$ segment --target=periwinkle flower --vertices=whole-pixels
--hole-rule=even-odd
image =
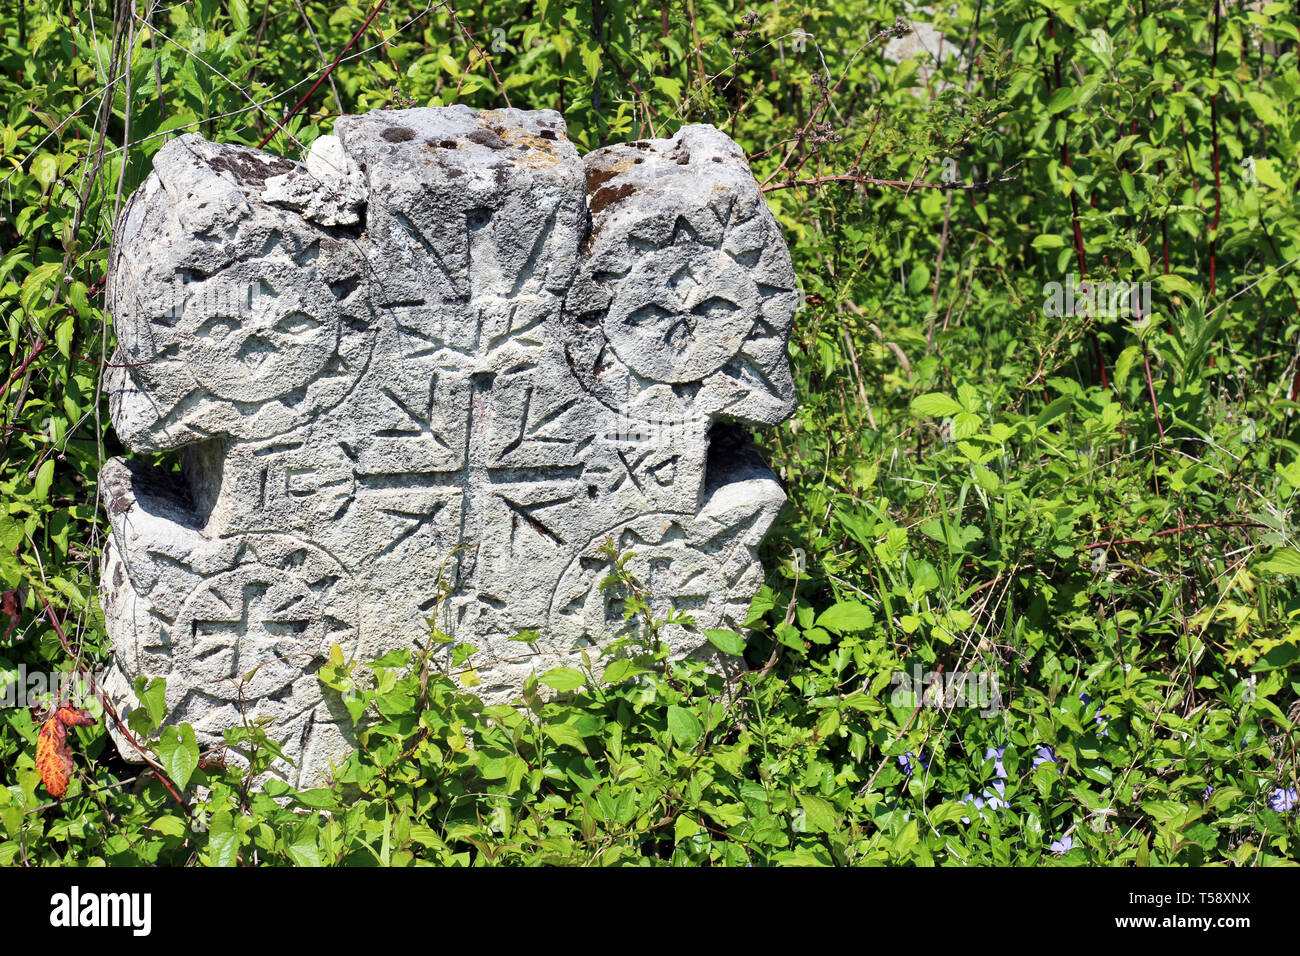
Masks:
[[[1297,807],[1298,797],[1297,788],[1276,788],[1269,797],[1269,806],[1277,813],[1287,812]]]
[[[1060,839],[1051,843],[1050,847],[1050,851],[1059,856],[1070,850],[1074,844],[1072,838],[1068,833]]]
[[[978,810],[982,810],[986,807],[991,810],[996,810],[1009,807],[1005,799],[1005,782],[998,780],[992,784],[992,789],[985,788],[981,797],[975,797],[972,793],[968,793],[961,802],[972,805]],[[961,818],[963,823],[970,823],[969,817]]]
[[[1035,769],[1045,763],[1053,763],[1058,762],[1053,750],[1050,746],[1042,746],[1037,749],[1036,754],[1032,761],[1033,766]]]
[[[1213,793],[1215,789],[1213,785],[1207,785],[1203,792],[1203,800],[1208,800]]]
[[[1010,807],[1005,798],[1005,781],[1008,776],[1003,763],[1003,759],[1007,746],[999,746],[986,749],[985,759],[994,761],[994,769],[997,779],[993,781],[991,788],[985,788],[979,798],[968,792],[961,802],[972,805],[978,810],[983,810],[986,806],[990,811]],[[962,823],[970,823],[969,817],[962,817]]]
[[[987,788],[984,793],[989,809],[994,810],[1008,807],[1009,805],[1005,800],[1005,783],[1000,780],[993,782],[992,788],[996,791],[996,797]]]
[[[909,751],[904,754],[897,757],[900,766],[905,776],[909,778],[913,776],[914,771],[913,766],[913,760],[924,770],[928,770],[929,762],[923,751],[919,758],[913,752]]]
[[[1007,775],[1003,763],[1003,756],[1006,750],[1006,745],[1000,747],[990,748],[986,751],[985,760],[994,760],[995,775],[1001,779],[1006,779]]]

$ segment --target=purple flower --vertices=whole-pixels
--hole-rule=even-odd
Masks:
[[[1003,763],[1003,756],[1007,747],[1005,745],[1000,747],[990,748],[986,751],[985,760],[993,760],[995,765],[995,775],[1001,779],[1006,779],[1007,775]]]
[[[1038,748],[1032,762],[1035,769],[1045,763],[1056,763],[1056,756],[1050,746],[1043,746]]]
[[[1211,785],[1207,785],[1203,792],[1203,800],[1208,800],[1214,791],[1216,789]]]
[[[1278,788],[1271,793],[1269,800],[1269,806],[1276,812],[1280,813],[1290,811],[1296,807],[1298,795],[1295,788],[1286,789]]]
[[[998,780],[992,784],[992,790],[985,788],[981,797],[975,797],[972,793],[968,793],[961,802],[973,805],[978,810],[982,810],[986,807],[991,810],[996,810],[1010,806],[1005,800],[1005,782]],[[969,817],[962,817],[962,823],[970,823]]]
[[[929,762],[923,751],[919,758],[912,752],[909,751],[903,755],[899,755],[897,759],[906,777],[910,778],[913,774],[913,760],[923,769],[928,770]]]
[[[1051,842],[1050,851],[1059,856],[1070,850],[1074,844],[1072,838],[1068,833],[1059,840]]]

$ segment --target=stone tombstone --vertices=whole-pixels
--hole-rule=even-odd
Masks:
[[[219,746],[223,729],[263,717],[291,760],[272,771],[295,785],[313,786],[350,752],[351,721],[341,699],[315,676],[335,645],[358,662],[427,641],[430,616],[448,634],[477,648],[461,676],[485,702],[509,702],[529,674],[577,662],[630,631],[619,594],[602,592],[604,541],[636,554],[626,566],[660,602],[691,614],[697,627],[666,630],[674,654],[708,657],[725,670],[741,663],[716,653],[701,630],[740,627],[763,575],[755,550],[785,500],[780,484],[749,445],[742,426],[781,423],[796,404],[785,350],[798,295],[788,250],[738,145],[711,126],[686,126],[672,138],[607,146],[580,157],[559,113],[450,106],[347,115],[298,162],[188,134],[166,143],[117,226],[109,298],[119,344],[106,381],[115,431],[133,453],[178,453],[179,470],[125,457],[107,461],[99,480],[113,532],[103,554],[101,599],[114,652],[105,688],[121,706],[132,707],[137,676],[166,677],[169,721],[193,723],[203,747]],[[528,628],[541,634],[533,646],[509,638]]]

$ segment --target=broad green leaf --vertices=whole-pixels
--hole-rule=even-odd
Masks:
[[[207,859],[208,865],[216,867],[230,867],[236,865],[240,844],[240,837],[230,811],[222,810],[212,814],[208,826]]]
[[[816,620],[818,626],[840,633],[865,630],[874,625],[874,614],[866,604],[858,601],[845,601],[837,603],[821,613]]]
[[[934,392],[919,396],[912,401],[910,406],[914,414],[924,417],[935,418],[942,418],[952,416],[962,412],[963,408],[956,400],[942,393]]]
[[[799,802],[805,813],[805,819],[808,827],[816,831],[829,834],[837,832],[840,826],[838,816],[832,805],[824,798],[813,794],[799,793],[798,798]]]
[[[585,675],[580,671],[573,668],[561,667],[552,669],[541,676],[539,681],[560,692],[565,692],[573,690],[584,685],[586,681]]]
[[[159,741],[153,747],[163,768],[180,789],[185,789],[199,761],[199,751],[193,727],[187,723],[176,727],[167,727],[162,730]]]
[[[670,733],[677,745],[684,748],[690,748],[698,741],[703,732],[703,727],[697,716],[689,710],[677,705],[670,705],[667,710],[667,720]]]
[[[703,633],[714,647],[726,654],[737,656],[743,655],[746,643],[744,638],[733,631],[722,629],[705,629]]]
[[[1293,547],[1282,547],[1274,550],[1256,565],[1257,572],[1261,572],[1288,575],[1300,575],[1300,551]]]

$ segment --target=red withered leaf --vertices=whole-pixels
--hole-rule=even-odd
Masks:
[[[85,709],[66,705],[59,708],[56,715],[66,727],[81,726],[93,726],[96,719]]]
[[[47,720],[39,729],[35,763],[47,791],[56,798],[62,797],[66,792],[69,780],[74,768],[72,757],[67,744],[67,727],[57,714]]]
[[[9,615],[9,621],[4,630],[2,637],[7,637],[19,621],[20,616],[17,590],[8,590],[0,593],[0,614]]]
[[[95,719],[84,709],[66,705],[61,707],[39,729],[35,763],[47,790],[53,797],[60,798],[66,793],[70,778],[75,768],[67,737],[69,727],[94,725]]]

